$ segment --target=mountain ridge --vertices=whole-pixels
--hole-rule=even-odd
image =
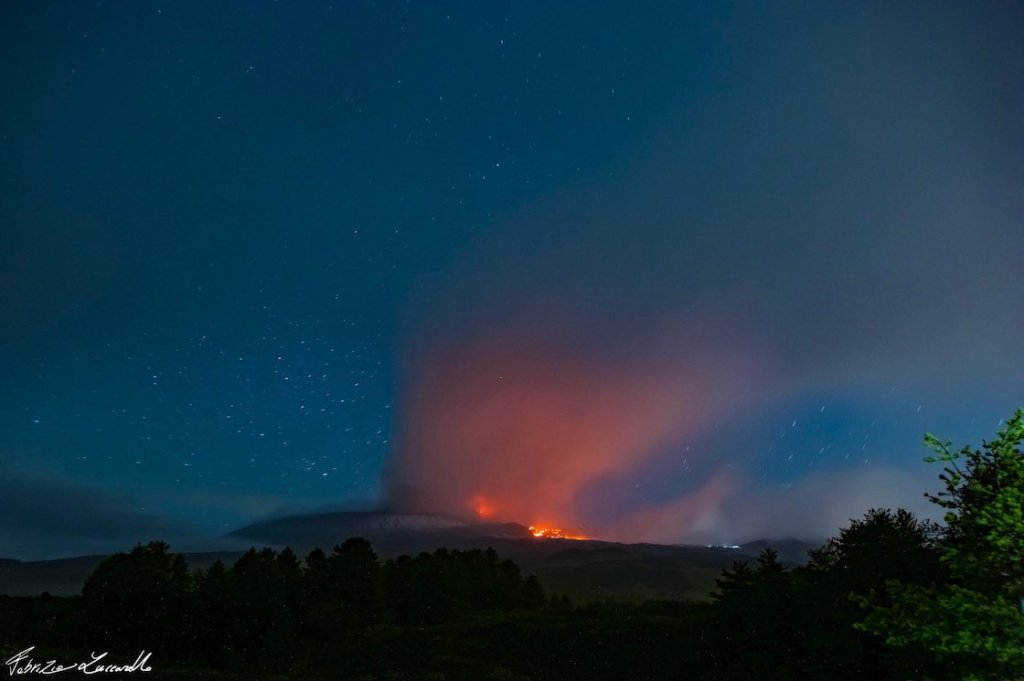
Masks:
[[[526,573],[535,574],[550,593],[565,593],[579,602],[612,598],[642,600],[647,598],[706,600],[715,587],[715,579],[735,561],[752,561],[768,545],[778,550],[781,561],[793,567],[807,561],[807,550],[814,545],[797,539],[759,540],[735,547],[696,545],[633,544],[593,539],[538,538],[525,526],[515,523],[468,523],[439,514],[389,513],[366,511],[304,514],[267,519],[246,525],[223,536],[234,544],[243,539],[255,547],[269,546],[280,549],[288,545],[301,556],[318,547],[327,551],[351,536],[366,537],[382,559],[446,548],[454,550],[495,549],[501,558],[514,561]],[[87,577],[107,555],[91,555],[52,560],[26,561],[0,558],[0,594],[15,596],[78,594]],[[230,565],[243,553],[240,549],[184,553],[191,570],[204,569],[218,559]]]

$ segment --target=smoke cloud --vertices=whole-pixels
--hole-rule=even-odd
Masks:
[[[664,354],[665,342],[649,344],[626,355],[591,352],[569,342],[520,333],[489,334],[463,346],[435,350],[420,361],[407,394],[400,444],[390,480],[392,502],[410,510],[449,513],[464,518],[554,526],[605,536],[620,530],[610,525],[581,527],[580,496],[593,482],[634,468],[666,446],[699,429],[725,400],[734,399],[747,365],[702,350],[701,360],[684,363]]]
[[[997,30],[983,53],[962,39],[962,25],[952,20],[926,40],[917,20],[897,12],[891,32],[866,30],[854,42],[821,26],[770,46],[776,61],[737,51],[729,81],[755,86],[696,93],[665,119],[664,128],[631,141],[631,154],[535,197],[487,228],[417,305],[424,317],[413,323],[423,347],[412,354],[399,424],[400,440],[390,479],[392,497],[415,508],[530,522],[586,523],[593,535],[673,541],[832,531],[873,504],[917,506],[937,473],[922,464],[921,433],[931,430],[961,441],[977,441],[1018,403],[1024,370],[1018,358],[1024,318],[1022,165],[1015,112],[1021,112],[1020,88],[1003,87],[989,76],[1023,62],[1019,42]],[[805,406],[815,415],[826,404],[851,408],[821,434],[796,421]],[[678,457],[676,448],[702,437],[720,423],[744,436]],[[551,320],[572,329],[571,342],[551,343]]]

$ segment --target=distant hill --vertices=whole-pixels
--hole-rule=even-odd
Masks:
[[[604,599],[707,599],[714,588],[716,577],[736,560],[752,561],[768,545],[774,546],[783,561],[793,565],[805,562],[810,544],[794,539],[756,541],[737,547],[642,544],[626,544],[602,541],[536,538],[524,526],[513,523],[466,524],[441,515],[352,512],[299,515],[258,522],[228,534],[236,545],[238,539],[252,541],[254,546],[292,547],[301,557],[317,545],[326,550],[354,535],[369,539],[382,559],[444,547],[455,549],[494,548],[501,557],[513,560],[527,573],[534,573],[549,592],[569,594],[576,602]],[[59,560],[33,561],[0,560],[0,595],[37,595],[45,591],[53,595],[78,594],[87,577],[105,556],[86,556]],[[230,564],[242,553],[235,551],[184,554],[192,569],[206,568],[218,559]]]

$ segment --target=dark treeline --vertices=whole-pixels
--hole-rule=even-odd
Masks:
[[[522,575],[516,563],[500,559],[494,550],[441,550],[381,562],[367,539],[350,538],[327,553],[317,548],[301,561],[292,550],[250,549],[229,567],[219,560],[207,569],[191,573],[183,555],[172,553],[167,543],[155,541],[107,558],[90,575],[79,598],[0,598],[0,642],[44,643],[50,648],[95,649],[98,641],[114,651],[156,650],[162,659],[203,668],[230,670],[304,666],[308,660],[313,675],[325,655],[344,669],[332,669],[327,676],[373,674],[392,665],[382,658],[392,654],[373,642],[402,630],[442,626],[473,617],[499,618],[503,615],[572,608],[566,596],[548,599],[536,577]]]
[[[141,649],[156,651],[159,662],[228,671],[269,669],[338,678],[496,678],[662,679],[673,670],[691,670],[698,679],[856,679],[944,677],[942,668],[922,649],[889,650],[878,636],[854,629],[865,613],[849,596],[883,589],[888,578],[923,584],[944,578],[933,544],[935,529],[903,511],[874,510],[813,554],[808,567],[786,571],[770,548],[752,565],[738,563],[722,575],[712,604],[653,602],[639,604],[605,603],[573,608],[565,597],[546,597],[539,583],[491,551],[446,551],[380,562],[366,539],[349,539],[328,554],[316,549],[301,562],[291,550],[251,549],[229,567],[219,562],[192,574],[181,555],[171,553],[167,543],[153,542],[104,560],[88,580],[79,599],[19,599],[23,606],[30,603],[35,626],[6,631],[4,637],[74,649],[102,647],[130,654]]]
[[[787,570],[769,548],[752,564],[738,562],[722,574],[711,602],[600,603],[573,606],[564,596],[546,594],[538,581],[492,551],[438,551],[381,562],[366,539],[349,539],[327,554],[317,549],[301,560],[290,550],[252,549],[230,566],[219,563],[196,573],[164,543],[154,542],[108,558],[92,574],[78,598],[0,598],[0,644],[12,653],[34,644],[63,660],[96,649],[122,653],[130,659],[142,649],[154,652],[155,675],[177,678],[264,678],[544,680],[695,679],[825,680],[896,679],[975,680],[1024,678],[1024,616],[1019,609],[1024,595],[1024,487],[1024,413],[1018,412],[994,441],[958,451],[931,437],[937,460],[945,462],[944,491],[931,497],[946,513],[943,526],[919,520],[904,510],[871,509],[810,555],[807,566]]]

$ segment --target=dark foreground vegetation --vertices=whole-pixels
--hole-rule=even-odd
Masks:
[[[1024,456],[1024,413],[1018,411],[993,442],[957,451],[932,437],[927,440],[945,466],[942,492],[930,498],[947,512],[942,527],[918,520],[906,511],[872,510],[812,553],[808,566],[787,571],[770,548],[752,565],[738,563],[723,573],[713,603],[661,602],[574,605],[563,596],[545,593],[540,583],[491,551],[446,551],[380,562],[367,540],[350,538],[326,554],[318,549],[301,560],[291,551],[251,550],[230,567],[219,563],[195,574],[166,544],[155,542],[109,558],[94,571],[79,598],[0,598],[0,642],[4,659],[33,644],[35,660],[86,661],[90,652],[107,650],[129,664],[141,650],[154,651],[149,678],[493,679],[652,679],[1024,679]]]

